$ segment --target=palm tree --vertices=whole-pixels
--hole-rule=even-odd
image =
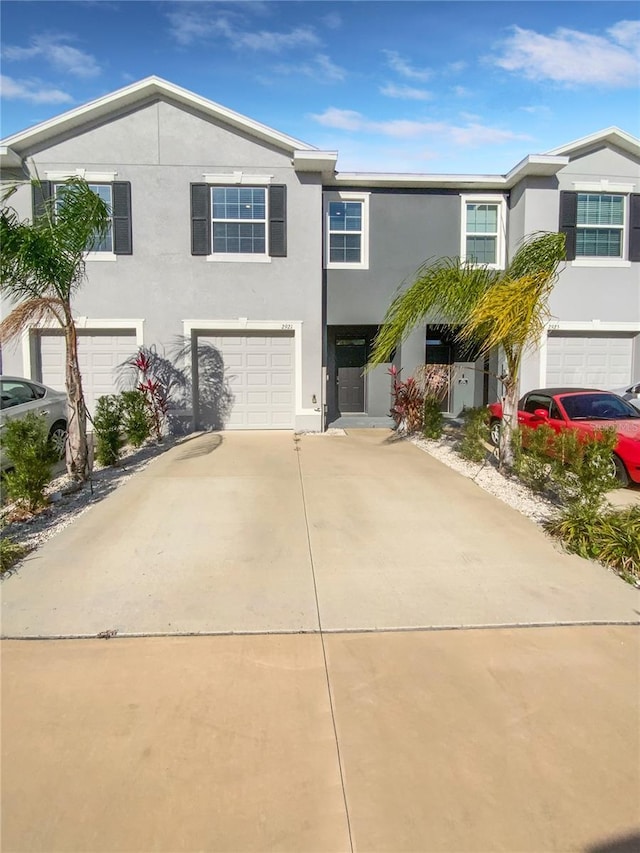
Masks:
[[[0,212],[0,238],[1,244],[0,281],[3,292],[13,304],[13,308],[0,324],[0,341],[5,342],[15,338],[32,326],[54,323],[60,326],[64,332],[66,348],[66,386],[69,410],[66,460],[69,476],[78,484],[85,482],[89,475],[86,423],[87,416],[78,361],[77,334],[72,312],[72,299],[85,277],[85,257],[87,249],[105,236],[110,226],[110,209],[82,178],[72,178],[60,185],[55,197],[44,202],[42,212],[31,222],[21,220],[15,209],[5,204],[17,187],[13,187],[4,195]],[[40,181],[34,181],[35,188],[40,188]]]
[[[425,263],[417,272],[413,283],[393,299],[374,343],[370,367],[388,361],[394,348],[427,316],[457,327],[456,337],[461,342],[475,344],[479,358],[498,346],[503,352],[506,369],[504,375],[498,378],[502,381],[503,426],[500,443],[501,464],[509,466],[513,461],[511,441],[513,429],[517,426],[518,387],[522,357],[528,347],[537,345],[549,318],[548,299],[557,278],[559,264],[565,257],[565,234],[541,232],[524,239],[506,270],[494,270],[464,262],[457,258],[445,258]]]

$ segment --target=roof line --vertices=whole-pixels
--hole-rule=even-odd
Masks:
[[[154,75],[153,75],[91,101],[8,137],[0,141],[2,146],[15,148],[44,140],[49,136],[66,127],[76,127],[92,117],[108,114],[114,107],[136,103],[145,97],[164,94],[216,117],[253,135],[291,151],[298,150],[317,150],[315,146],[275,130],[270,127]]]

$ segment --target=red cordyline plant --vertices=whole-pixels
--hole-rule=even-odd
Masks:
[[[162,440],[169,404],[168,397],[168,388],[153,375],[154,361],[150,354],[141,349],[129,362],[130,366],[137,369],[141,378],[137,385],[137,389],[143,394],[148,408],[152,430],[157,441]]]
[[[405,381],[400,380],[399,375],[401,371],[393,364],[387,371],[392,378],[392,405],[390,414],[396,424],[398,430],[407,433],[413,433],[421,428],[423,417],[424,395],[413,377],[411,377]]]

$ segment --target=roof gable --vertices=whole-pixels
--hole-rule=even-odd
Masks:
[[[613,126],[573,141],[546,152],[550,155],[575,155],[584,150],[598,145],[609,144],[636,156],[640,156],[640,139],[639,139],[617,127]]]
[[[151,76],[144,79],[4,139],[0,143],[0,148],[17,156],[30,147],[40,144],[62,133],[67,133],[83,126],[88,122],[108,116],[118,110],[138,104],[153,97],[165,98],[186,105],[207,117],[215,119],[292,154],[296,151],[318,151],[316,147],[282,133],[232,110],[155,76]]]

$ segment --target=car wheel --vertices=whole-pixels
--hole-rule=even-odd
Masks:
[[[629,477],[623,462],[615,453],[612,456],[612,466],[613,470],[612,473],[620,487],[624,488],[629,485]]]
[[[500,443],[501,429],[501,420],[495,418],[490,422],[489,433],[490,441],[495,447],[499,447]]]
[[[67,437],[67,433],[66,422],[60,421],[53,425],[49,433],[49,440],[53,446],[57,454],[59,459],[62,459],[65,453]]]

